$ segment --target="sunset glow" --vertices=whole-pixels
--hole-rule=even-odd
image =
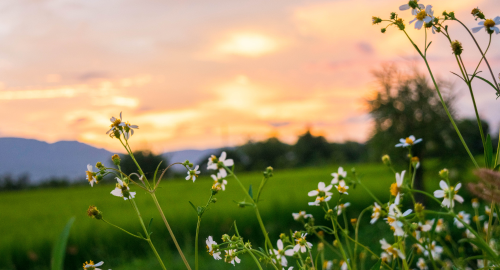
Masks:
[[[381,25],[372,26],[371,16],[387,17],[406,1],[385,0],[327,1],[274,1],[270,4],[257,4],[250,1],[222,1],[217,6],[208,2],[146,1],[132,1],[126,6],[116,2],[72,1],[73,5],[65,2],[36,1],[28,5],[9,0],[11,4],[1,11],[0,92],[0,136],[31,138],[52,142],[60,140],[76,140],[112,150],[121,149],[118,144],[105,135],[110,123],[109,118],[123,111],[124,119],[141,127],[133,138],[136,147],[146,147],[158,152],[194,148],[211,148],[243,144],[249,139],[260,140],[272,135],[292,144],[308,127],[332,141],[365,141],[369,135],[371,123],[364,104],[376,86],[371,72],[385,63],[397,63],[403,67],[414,66],[422,69],[422,63],[402,33],[391,27],[384,35],[380,33]],[[429,34],[433,43],[429,51],[432,69],[442,78],[456,82],[458,94],[468,92],[448,71],[456,72],[451,51],[443,36]],[[431,1],[437,14],[450,7],[470,28],[478,24],[470,15],[470,9],[479,6],[491,17],[500,15],[500,9],[496,0],[466,1]],[[497,130],[500,116],[493,92],[486,90],[476,93],[476,100],[484,110],[480,112]],[[464,43],[464,64],[476,67],[478,56],[469,35],[454,24],[450,34]],[[473,116],[472,104],[466,99],[459,99],[460,116]],[[489,51],[490,64],[500,73],[500,50]],[[409,33],[419,45],[424,43],[424,33],[408,25]],[[482,32],[475,35],[483,47],[487,44],[487,35]],[[500,48],[500,35],[495,35],[491,47]],[[407,24],[412,18],[409,12],[400,12]]]

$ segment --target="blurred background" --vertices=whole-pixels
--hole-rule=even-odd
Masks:
[[[201,165],[202,177],[194,183],[184,181],[185,170],[173,167],[157,196],[186,253],[192,258],[196,217],[187,201],[202,205],[210,195],[211,178],[206,170],[207,157],[225,150],[234,161],[244,183],[259,185],[262,171],[268,166],[274,166],[275,176],[264,191],[261,210],[273,240],[284,230],[303,228],[300,223],[293,223],[291,212],[312,211],[322,223],[322,213],[307,206],[307,191],[315,189],[319,181],[329,182],[340,165],[349,171],[354,167],[376,194],[386,198],[394,175],[379,163],[382,154],[390,154],[399,170],[405,169],[406,152],[394,147],[399,139],[413,134],[424,141],[414,149],[423,163],[417,182],[420,188],[432,190],[438,181],[437,171],[445,166],[450,168],[454,181],[471,181],[470,162],[444,112],[421,60],[405,36],[392,26],[384,35],[371,22],[371,16],[386,17],[407,1],[384,0],[326,1],[287,0],[265,1],[183,1],[5,0],[0,3],[0,192],[0,208],[2,212],[0,247],[0,269],[49,269],[52,245],[69,218],[76,217],[68,245],[65,269],[76,269],[86,260],[105,261],[105,269],[159,269],[148,247],[100,222],[87,218],[85,212],[90,204],[98,206],[109,220],[133,232],[140,229],[128,203],[108,194],[114,186],[112,178],[91,189],[85,179],[86,165],[100,161],[111,167],[111,155],[125,153],[119,142],[108,137],[109,118],[123,113],[124,120],[140,126],[130,143],[147,175],[152,174],[160,160],[165,164],[187,160]],[[449,71],[460,73],[446,39],[438,34],[428,34],[432,43],[428,56],[453,114],[473,154],[480,157],[483,151],[467,86]],[[236,220],[247,238],[257,246],[262,243],[253,213],[237,207],[233,200],[241,200],[244,195],[229,179],[228,189],[218,195],[218,203],[206,214],[201,231],[201,240],[212,234],[218,240],[223,233],[235,233],[231,223]],[[151,201],[139,191],[137,201],[146,219],[153,218],[153,240],[172,269],[181,269],[182,265]],[[495,1],[441,0],[422,4],[432,4],[436,15],[452,10],[470,28],[478,25],[469,12],[478,5],[489,19],[500,15],[500,8]],[[498,101],[493,90],[481,82],[475,82],[475,95],[483,125],[497,146],[500,120]],[[464,45],[464,65],[474,68],[481,57],[467,32],[455,24],[450,24],[450,34]],[[363,190],[353,190],[349,215],[355,216],[370,203]],[[500,71],[499,35],[494,35],[488,59],[494,70]],[[203,265],[224,270],[227,265],[202,253]],[[408,32],[419,46],[424,45],[424,31],[408,26]],[[474,35],[483,48],[488,44],[488,35],[482,31]],[[412,19],[410,11],[400,13],[407,23]],[[379,240],[368,234],[365,241],[377,244]],[[123,165],[127,171],[134,172],[135,167]]]

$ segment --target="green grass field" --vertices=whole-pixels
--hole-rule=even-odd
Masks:
[[[86,217],[86,211],[89,205],[96,205],[103,213],[105,219],[134,233],[142,230],[129,202],[109,194],[115,186],[108,184],[100,184],[92,188],[88,186],[63,189],[53,189],[0,193],[0,207],[2,214],[0,245],[0,269],[49,269],[51,248],[53,243],[69,218],[75,216],[76,220],[71,231],[65,269],[77,269],[85,260],[106,261],[105,269],[160,269],[156,262],[150,259],[152,254],[146,242],[131,237],[102,222]],[[282,230],[300,230],[303,226],[293,220],[291,213],[303,210],[313,213],[319,222],[323,220],[323,213],[320,208],[306,205],[312,199],[307,196],[307,192],[316,188],[318,182],[323,181],[327,183],[331,182],[331,173],[336,171],[338,166],[318,168],[310,168],[276,171],[263,192],[259,206],[264,221],[272,239],[276,241]],[[236,221],[241,234],[253,243],[254,247],[262,245],[262,237],[254,213],[249,208],[238,208],[233,201],[241,201],[245,197],[240,188],[232,179],[228,178],[227,190],[216,195],[218,200],[211,210],[205,213],[200,232],[200,253],[202,269],[232,269],[233,266],[210,258],[204,248],[204,239],[210,235],[217,239],[224,233],[233,234],[232,223]],[[194,262],[194,234],[196,226],[196,214],[187,201],[192,201],[196,205],[204,205],[210,194],[211,181],[209,177],[202,177],[195,182],[178,180],[163,181],[157,195],[165,214],[188,258]],[[137,192],[136,201],[146,223],[153,217],[153,232],[152,239],[170,269],[182,269],[182,265],[176,251],[150,196],[136,188],[131,188]],[[389,197],[388,187],[395,180],[393,175],[383,164],[364,164],[355,166],[358,173],[371,191],[385,202]],[[355,217],[362,207],[366,207],[374,201],[359,187],[351,190],[346,200],[352,203],[348,213],[350,217]],[[248,173],[238,175],[245,186],[252,185],[257,188],[261,180],[261,173]],[[427,184],[429,189],[436,187],[439,180],[435,172],[427,178],[437,180]],[[364,241],[378,241],[379,235],[368,235]],[[344,166],[347,171],[353,166]],[[242,269],[253,269],[252,265]],[[249,263],[250,258],[242,258]]]

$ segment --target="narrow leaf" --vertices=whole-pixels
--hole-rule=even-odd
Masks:
[[[371,270],[379,270],[382,262],[380,259],[378,262],[371,267]]]
[[[426,52],[432,43],[432,40],[431,43],[430,41],[426,48]]]
[[[476,77],[487,83],[492,87],[498,92],[500,91],[496,86],[495,88],[495,85],[489,81],[482,77],[476,75],[475,77]]]
[[[195,205],[190,201],[188,201],[195,211],[196,212],[198,213],[198,211]]]
[[[52,257],[52,261],[51,259],[52,265],[51,270],[63,270],[63,267],[66,250],[66,247],[69,236],[70,230],[74,222],[75,218],[76,217],[72,217],[67,223],[64,228],[56,242],[53,250]]]
[[[249,188],[248,192],[251,198],[253,199],[253,194],[252,185],[250,185]]]
[[[156,179],[157,173],[163,161],[161,161],[157,167],[154,174],[153,181],[154,185],[156,183]]]
[[[153,220],[153,218],[151,218],[149,224],[147,228],[147,231],[150,232],[151,225]]]

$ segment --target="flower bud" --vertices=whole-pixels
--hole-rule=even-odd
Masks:
[[[379,23],[382,22],[382,19],[378,17],[374,16],[372,18],[372,24],[374,25]]]
[[[120,164],[121,159],[120,159],[119,155],[115,154],[111,157],[113,163],[117,166],[121,165]]]
[[[383,164],[387,165],[385,166],[390,166],[391,164],[391,160],[389,155],[384,155],[383,157],[382,155],[382,160]]]
[[[357,223],[357,218],[352,218],[350,221],[353,226]]]
[[[338,241],[336,240],[333,241],[333,246],[338,247]]]
[[[413,0],[412,0],[410,1],[409,1],[408,5],[413,9],[414,9],[418,8],[418,4],[417,1]]]
[[[390,15],[390,19],[393,20],[396,18],[397,14],[394,12],[393,11]]]
[[[454,54],[458,56],[462,54],[463,50],[463,47],[461,43],[457,40],[451,43],[451,47]]]
[[[97,182],[101,181],[103,178],[104,177],[100,174],[96,175],[96,178]]]
[[[251,243],[249,242],[245,243],[244,245],[246,249],[251,249],[252,247]]]
[[[229,242],[230,240],[230,236],[228,234],[224,234],[222,237],[223,242]]]
[[[484,13],[480,10],[478,8],[474,8],[471,13],[476,20],[479,18],[479,19],[483,19],[484,20],[485,18]]]
[[[445,238],[446,241],[450,242],[452,239],[451,235],[446,235]]]
[[[293,236],[295,239],[300,239],[302,236],[301,232],[297,231],[295,231],[295,234],[294,232]]]
[[[404,30],[405,28],[405,27],[403,19],[399,18],[401,19],[398,19],[395,21],[396,27],[397,25],[400,30]]]
[[[239,240],[240,238],[235,235],[234,234],[231,238],[231,241],[235,242]]]
[[[382,28],[381,31],[381,33],[385,33],[386,32],[386,28]]]
[[[89,207],[87,211],[87,215],[92,218],[94,218],[98,220],[102,219],[102,212],[98,210],[95,206],[89,206]]]
[[[443,169],[440,171],[439,170],[439,175],[441,178],[448,179],[449,175],[449,173],[448,169],[445,168]]]
[[[415,156],[411,158],[411,163],[414,168],[416,168],[419,164],[419,158],[416,156]]]
[[[212,203],[216,203],[217,202],[217,198],[212,198],[211,201]]]
[[[470,201],[472,201],[472,206],[473,208],[478,209],[479,207],[479,200],[476,198],[474,198]]]
[[[322,231],[318,231],[318,236],[323,237],[324,237],[324,232]]]
[[[418,224],[414,222],[414,224],[413,222],[410,226],[412,230],[416,230],[418,228]]]
[[[101,162],[97,162],[96,164],[96,168],[100,169],[98,170],[103,170],[105,168]]]
[[[318,243],[317,247],[317,251],[320,252],[324,250],[324,244],[322,243]]]
[[[310,263],[312,262],[310,257],[308,256],[305,260],[305,264],[308,265],[312,264]]]
[[[269,167],[267,167],[265,171],[263,173],[264,177],[267,177],[268,178],[273,176],[273,169],[270,165]]]

